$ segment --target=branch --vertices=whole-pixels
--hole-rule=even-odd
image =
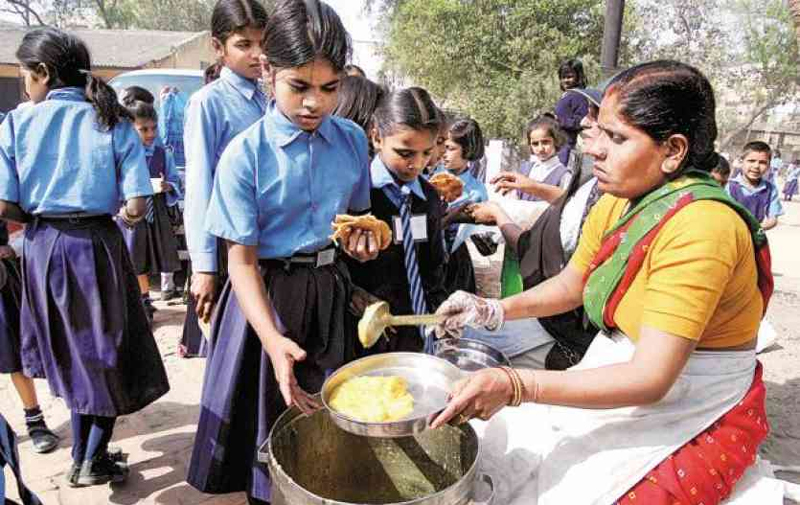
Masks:
[[[37,12],[30,6],[29,2],[22,0],[4,0],[7,2],[18,10],[19,15],[23,16],[23,13],[27,13],[35,18],[39,25],[45,26],[44,22]]]
[[[782,101],[780,96],[775,96],[767,101],[764,105],[758,108],[751,116],[747,122],[731,131],[721,142],[721,150],[724,150],[738,134],[750,128],[757,119],[767,111],[776,106]]]

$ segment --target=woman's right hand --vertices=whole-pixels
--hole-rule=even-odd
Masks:
[[[450,336],[460,338],[466,326],[477,328],[485,328],[491,331],[497,330],[502,326],[504,319],[504,313],[500,300],[482,298],[464,291],[457,291],[442,304],[435,314],[447,317],[435,327],[435,332],[438,339]]]
[[[304,414],[309,415],[321,408],[320,403],[311,395],[302,389],[297,381],[293,368],[295,363],[306,359],[307,353],[292,340],[281,335],[272,335],[267,342],[266,351],[270,358],[281,393],[285,402],[288,407],[295,406]]]
[[[196,313],[199,319],[205,322],[209,322],[213,311],[216,291],[216,273],[194,272],[192,275],[191,287],[190,291],[195,300],[196,306]]]

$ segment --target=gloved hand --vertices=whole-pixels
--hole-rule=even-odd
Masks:
[[[437,315],[443,315],[448,317],[443,322],[436,326],[435,330],[437,338],[443,338],[449,336],[460,338],[466,325],[475,328],[484,328],[490,331],[495,331],[501,328],[504,321],[504,312],[500,300],[482,298],[463,291],[457,291],[442,304],[436,312]]]

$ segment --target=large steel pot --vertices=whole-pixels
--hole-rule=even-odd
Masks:
[[[354,435],[339,428],[324,409],[307,417],[294,408],[284,413],[276,422],[268,440],[259,452],[259,459],[267,464],[272,480],[272,505],[279,505],[486,505],[492,502],[494,491],[489,476],[477,476],[477,465],[480,454],[480,442],[474,430],[467,424],[456,427],[449,426],[436,430],[429,430],[414,436],[397,438],[379,438]]]

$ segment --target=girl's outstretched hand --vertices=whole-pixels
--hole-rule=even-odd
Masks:
[[[295,362],[306,360],[307,353],[293,341],[281,335],[277,335],[270,338],[266,351],[271,360],[281,393],[287,406],[295,406],[304,414],[309,415],[322,407],[315,398],[300,387],[293,370]]]

